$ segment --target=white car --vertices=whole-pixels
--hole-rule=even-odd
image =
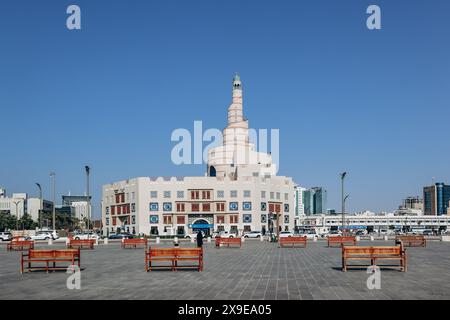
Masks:
[[[38,232],[34,235],[27,237],[27,240],[34,240],[32,241],[39,240],[46,240],[53,239],[52,233],[48,232],[45,232],[41,231],[39,232]]]
[[[306,233],[300,234],[297,236],[304,237],[306,236],[308,240],[309,239],[313,239],[317,237],[317,234],[314,232],[308,232]]]
[[[244,238],[260,238],[262,237],[262,233],[259,231],[252,231],[248,232],[244,234]]]
[[[288,231],[282,231],[279,233],[279,237],[281,238],[288,237],[292,237],[295,235],[292,232]]]
[[[11,241],[12,239],[12,234],[9,232],[0,232],[0,239],[3,241]]]
[[[78,240],[98,240],[99,238],[99,236],[95,233],[89,232],[91,233],[83,233],[75,234],[73,237],[73,239]]]
[[[219,237],[222,238],[232,238],[237,237],[237,235],[229,232],[227,231],[222,231],[219,233]]]
[[[188,239],[195,239],[193,240],[197,239],[198,232],[195,232],[191,234],[186,234],[185,237],[186,239],[190,238]],[[205,235],[202,231],[202,235],[204,239]]]

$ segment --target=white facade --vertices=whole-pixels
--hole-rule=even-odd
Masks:
[[[87,218],[91,219],[92,208],[91,206],[91,210],[89,210],[87,201],[80,201],[76,202],[72,202],[72,207],[74,207],[74,210],[75,216],[77,219],[82,220],[85,218]]]
[[[372,228],[375,230],[382,229],[388,229],[389,227],[393,227],[397,229],[440,229],[450,230],[450,216],[409,215],[403,215],[397,216],[393,214],[376,215],[368,213],[369,214],[345,215],[345,226],[360,226]],[[299,217],[299,225],[306,228],[338,228],[342,226],[342,215],[327,215],[307,216],[303,216]]]
[[[28,195],[25,193],[14,193],[11,197],[7,197],[5,193],[2,198],[0,196],[0,211],[5,211],[19,219],[26,213],[31,216],[34,221],[38,221],[39,215],[39,211],[43,209],[41,200],[38,198],[28,198]]]
[[[280,230],[292,231],[294,227],[295,205],[294,183],[290,177],[276,176],[276,168],[272,161],[271,155],[255,151],[255,146],[249,143],[248,134],[248,121],[243,117],[242,100],[242,83],[237,75],[233,82],[233,101],[228,110],[228,124],[224,131],[223,145],[209,150],[207,176],[202,177],[166,178],[157,178],[141,177],[109,184],[103,186],[102,207],[102,216],[105,234],[120,231],[149,234],[186,234],[201,230],[210,233],[214,231],[226,230],[240,235],[246,231],[276,232],[277,223]],[[278,216],[272,214],[277,212]]]

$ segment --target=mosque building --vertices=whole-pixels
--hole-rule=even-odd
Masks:
[[[178,177],[164,178],[139,177],[104,185],[102,192],[102,217],[105,235],[120,232],[129,232],[134,234],[173,235],[181,236],[202,230],[207,235],[220,231],[228,231],[240,236],[249,231],[273,232],[282,231],[293,231],[295,214],[295,184],[291,177],[277,176],[277,169],[270,154],[256,151],[255,145],[249,142],[249,124],[243,113],[243,94],[241,78],[237,74],[233,80],[232,103],[228,109],[228,125],[223,131],[223,144],[208,150],[207,171],[205,176],[176,178]]]

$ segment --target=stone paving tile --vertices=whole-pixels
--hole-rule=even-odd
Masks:
[[[327,248],[325,242],[309,243],[307,248],[278,248],[276,244],[256,241],[246,241],[241,249],[229,248],[216,249],[212,243],[205,244],[205,268],[204,272],[188,271],[173,272],[163,271],[145,273],[144,267],[144,249],[122,249],[119,244],[99,245],[94,251],[82,250],[82,290],[67,290],[66,285],[67,274],[63,272],[51,273],[37,272],[21,275],[19,271],[20,252],[6,252],[6,246],[0,246],[0,299],[159,299],[185,299],[206,300],[217,299],[236,300],[245,299],[260,300],[264,299],[297,300],[324,299],[450,299],[450,244],[438,242],[430,242],[427,248],[407,248],[409,263],[407,273],[391,270],[381,270],[381,290],[369,290],[366,286],[367,274],[365,270],[355,270],[345,273],[341,271],[341,251],[337,248]],[[375,245],[390,245],[393,243],[380,241]],[[181,246],[194,246],[190,243],[182,243]],[[63,248],[63,245],[55,245],[51,248]],[[157,246],[171,246],[167,242]],[[363,245],[371,245],[371,242],[362,242]]]

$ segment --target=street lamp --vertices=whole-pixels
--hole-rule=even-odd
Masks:
[[[39,190],[40,207],[40,208],[38,212],[38,215],[39,225],[42,230],[41,212],[42,214],[43,206],[42,189],[41,185],[39,183],[35,183]]]
[[[342,206],[341,210],[342,218],[342,227],[344,230],[345,220],[345,202],[346,198],[344,198],[344,180],[347,174],[347,172],[344,172],[340,174],[341,182],[341,197],[342,203],[341,201]]]
[[[55,184],[56,176],[55,172],[50,172],[50,177],[52,178],[52,182],[53,188],[52,186],[53,192],[53,218],[53,230],[56,230],[55,226],[56,212],[56,197]]]
[[[18,209],[18,205],[22,200],[21,198],[20,200],[14,201],[12,202],[15,204],[16,210],[16,229],[18,232],[19,228],[19,222]]]
[[[87,230],[89,230],[90,214],[90,208],[89,183],[90,167],[86,165],[85,168],[86,176],[86,180],[87,198]]]

